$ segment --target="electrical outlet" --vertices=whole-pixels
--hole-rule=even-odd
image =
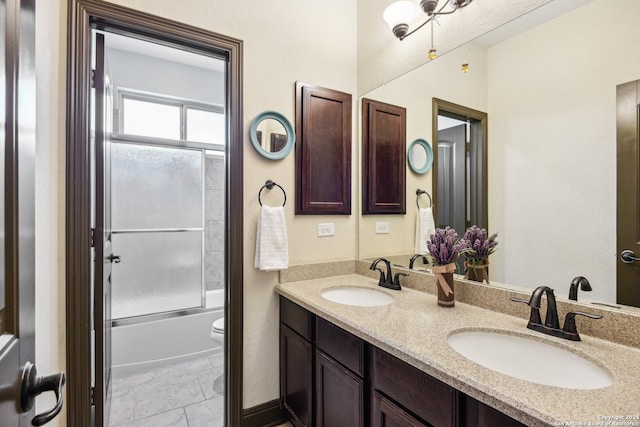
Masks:
[[[390,226],[389,222],[376,222],[376,234],[389,234],[390,232]]]
[[[318,223],[317,226],[317,236],[320,237],[332,236],[335,235],[335,224],[333,223]]]

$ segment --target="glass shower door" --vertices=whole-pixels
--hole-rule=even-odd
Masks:
[[[203,185],[204,150],[192,149],[114,141],[112,149],[112,171],[113,249],[121,256],[121,261],[114,269],[112,304],[113,318],[120,319],[195,308],[203,306],[203,248],[204,242]]]

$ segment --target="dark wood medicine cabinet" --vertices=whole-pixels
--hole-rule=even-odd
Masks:
[[[406,214],[406,108],[368,99],[363,97],[362,105],[362,215],[375,214]]]
[[[296,81],[296,134],[297,138],[295,152],[296,192],[295,215],[351,215],[351,171],[352,95],[345,93]]]

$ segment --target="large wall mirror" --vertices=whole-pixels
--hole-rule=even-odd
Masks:
[[[432,101],[436,98],[488,113],[487,178],[488,230],[499,233],[499,249],[490,257],[491,283],[531,288],[544,284],[556,289],[556,295],[566,297],[572,280],[576,276],[587,277],[593,289],[589,294],[581,293],[579,299],[616,304],[616,85],[640,79],[640,28],[637,24],[640,3],[635,0],[620,0],[613,9],[606,0],[555,0],[368,93],[363,96],[407,108],[407,144],[432,132]],[[407,214],[382,219],[390,223],[390,234],[375,234],[375,223],[383,217],[361,216],[359,220],[359,258],[385,256],[406,265],[414,250],[416,212],[413,200],[417,187],[433,194],[433,174],[437,172],[437,161],[426,174],[407,173]],[[469,63],[468,73],[461,72],[462,63]]]

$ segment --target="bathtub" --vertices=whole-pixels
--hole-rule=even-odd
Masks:
[[[224,316],[224,290],[206,292],[206,307],[208,311],[176,317],[114,327],[112,329],[112,373],[118,376],[136,373],[167,364],[174,363],[221,353],[224,351],[222,347],[218,347],[210,337],[210,332],[213,321]]]

